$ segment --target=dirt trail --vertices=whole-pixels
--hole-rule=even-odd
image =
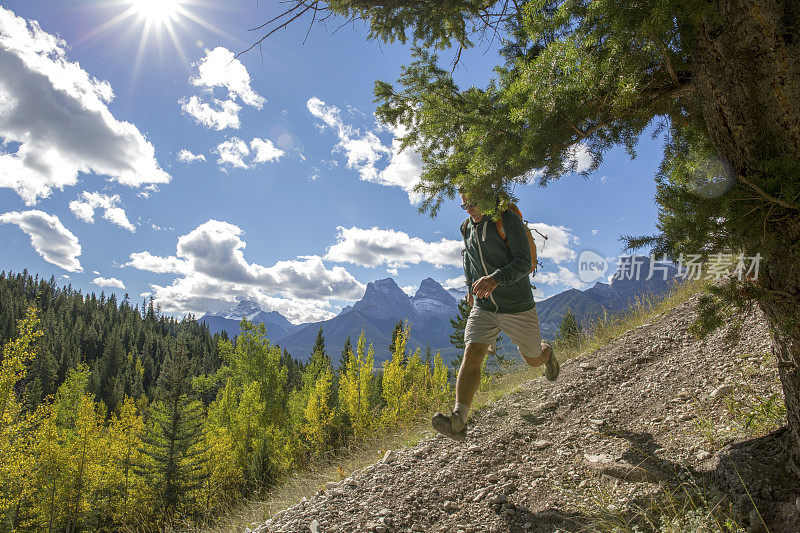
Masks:
[[[743,525],[756,532],[761,522],[735,471],[741,474],[770,531],[800,531],[800,485],[790,483],[781,458],[781,432],[743,444],[725,411],[726,400],[749,394],[764,399],[780,391],[774,357],[770,355],[770,334],[760,310],[754,311],[738,344],[727,347],[723,341],[724,328],[703,341],[694,340],[687,328],[696,317],[697,294],[684,303],[638,327],[591,354],[563,363],[560,379],[552,384],[540,376],[472,417],[466,441],[462,444],[435,434],[416,446],[390,451],[384,459],[321,491],[314,497],[277,514],[254,531],[302,532],[360,531],[543,532],[591,530],[590,521],[599,494],[603,494],[606,508],[626,519],[634,516],[633,506],[659,491],[665,481],[674,486],[689,478],[701,486],[713,483],[725,490]]]

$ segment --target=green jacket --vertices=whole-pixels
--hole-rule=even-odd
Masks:
[[[535,306],[529,277],[531,261],[530,249],[523,221],[514,213],[506,210],[502,215],[503,225],[509,244],[503,240],[497,230],[496,224],[486,215],[481,222],[475,224],[470,217],[460,226],[464,240],[463,263],[469,293],[472,293],[472,284],[482,276],[491,275],[498,283],[498,287],[486,298],[475,298],[474,302],[478,308],[499,313],[515,313],[529,310]]]

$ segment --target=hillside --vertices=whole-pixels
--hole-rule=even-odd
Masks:
[[[723,329],[700,342],[687,330],[696,315],[697,294],[690,299],[590,354],[563,363],[562,375],[554,385],[540,378],[530,380],[513,393],[473,415],[466,441],[461,443],[430,434],[415,446],[389,451],[384,459],[325,487],[313,497],[279,513],[253,531],[376,531],[529,532],[582,531],[604,527],[642,523],[643,531],[653,530],[643,520],[676,506],[676,496],[668,495],[694,487],[714,505],[713,494],[702,487],[715,487],[725,497],[714,512],[727,509],[740,525],[757,532],[763,520],[773,532],[800,530],[800,489],[784,467],[781,430],[770,433],[769,422],[760,429],[765,436],[754,439],[746,428],[748,404],[768,413],[768,399],[780,393],[775,362],[770,351],[770,333],[759,310],[747,318],[748,328],[736,344],[726,347]],[[693,520],[688,507],[677,506],[671,513],[678,520]],[[700,526],[688,524],[681,531],[698,531]],[[740,406],[731,412],[725,406]]]

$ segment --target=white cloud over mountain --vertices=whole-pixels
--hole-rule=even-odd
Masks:
[[[103,218],[113,223],[134,233],[135,228],[128,219],[124,209],[118,205],[120,201],[119,195],[105,195],[98,192],[91,192],[84,191],[80,198],[69,203],[69,208],[76,217],[88,223],[94,223],[94,217],[95,209],[103,209]]]
[[[322,128],[329,127],[335,130],[339,140],[332,151],[344,153],[348,168],[357,170],[362,180],[388,186],[401,187],[408,195],[411,203],[421,202],[422,196],[412,190],[418,182],[422,167],[421,156],[411,148],[401,151],[399,137],[405,136],[405,128],[399,128],[380,126],[374,131],[367,131],[363,133],[358,129],[343,122],[340,109],[335,106],[327,106],[320,98],[312,97],[307,101],[307,108],[312,115],[323,122]],[[390,131],[395,135],[390,146],[384,145],[377,134],[381,129]],[[378,169],[381,162],[385,163],[382,169]]]
[[[260,109],[267,100],[255,92],[251,86],[251,78],[244,65],[237,59],[231,51],[223,47],[216,47],[194,65],[197,69],[198,75],[190,78],[190,83],[199,88],[211,98],[211,103],[205,102],[198,94],[179,100],[182,110],[192,117],[200,124],[215,130],[230,128],[236,129],[240,127],[239,113],[243,107],[236,100],[241,100],[244,104]],[[213,98],[214,88],[224,89],[227,93],[227,99]]]
[[[334,313],[328,309],[331,300],[351,300],[360,298],[366,288],[342,267],[327,268],[320,256],[302,256],[296,259],[280,261],[269,267],[247,262],[243,252],[246,244],[241,237],[243,232],[238,226],[222,221],[210,220],[178,239],[175,256],[161,257],[145,252],[132,253],[126,266],[158,273],[175,273],[181,275],[169,286],[151,285],[152,293],[168,312],[183,313],[187,312],[200,313],[208,309],[220,308],[242,297],[254,298],[263,308],[277,310],[293,321],[309,321],[330,318]]]
[[[391,229],[380,229],[376,227],[368,229],[355,227],[347,228],[337,226],[337,243],[329,247],[324,258],[331,261],[352,263],[367,267],[374,267],[384,264],[391,268],[405,267],[411,264],[428,263],[438,268],[445,266],[462,266],[461,251],[464,241],[458,240],[442,239],[438,241],[428,242],[416,237],[412,237],[404,232]]]
[[[453,278],[446,279],[442,284],[445,289],[460,288],[466,286],[466,278],[462,275],[457,277]]]
[[[15,151],[6,152],[0,144],[0,187],[13,189],[29,205],[50,194],[52,189],[76,185],[79,173],[95,173],[129,186],[168,182],[171,178],[158,164],[153,146],[132,123],[116,120],[106,105],[115,97],[109,83],[93,77],[66,56],[66,42],[42,30],[37,21],[27,21],[0,6],[0,93],[0,140],[4,144],[19,143]]]
[[[39,210],[29,210],[21,212],[14,211],[0,214],[0,223],[6,223],[15,224],[30,237],[31,244],[44,260],[68,271],[75,272],[84,271],[78,259],[81,254],[81,247],[76,236],[63,226],[58,217]]]
[[[534,278],[534,282],[539,282],[548,285],[564,286],[573,288],[582,289],[588,286],[588,284],[581,281],[575,272],[563,266],[558,266],[556,271],[544,272],[538,272]]]

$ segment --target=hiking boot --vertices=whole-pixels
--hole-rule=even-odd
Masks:
[[[551,381],[555,381],[559,374],[560,370],[560,366],[558,361],[552,348],[550,347],[551,353],[550,357],[545,365],[545,375],[547,380]]]
[[[431,422],[434,429],[438,432],[455,440],[462,441],[466,438],[466,425],[456,413],[452,411],[448,416],[440,412],[437,412],[432,418]]]

